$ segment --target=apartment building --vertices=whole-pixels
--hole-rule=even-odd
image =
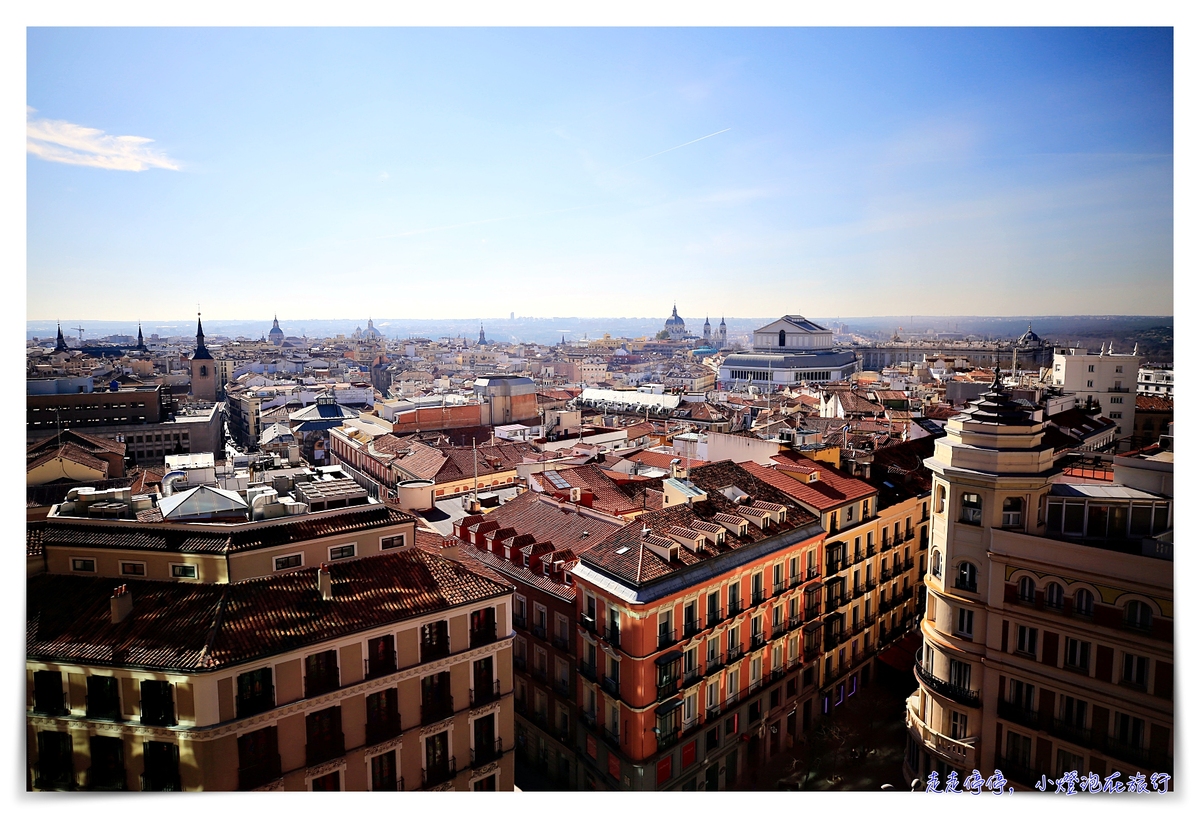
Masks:
[[[423,551],[411,550],[231,584],[197,584],[129,580],[116,587],[104,578],[47,574],[29,580],[27,676],[29,784],[33,789],[226,790],[511,789],[511,707],[508,641],[503,638],[511,589]]]
[[[824,610],[820,622],[813,625],[813,637],[806,644],[821,645],[819,713],[826,716],[850,700],[862,686],[870,682],[875,656],[914,630],[923,610],[923,578],[928,540],[929,474],[921,462],[922,455],[933,454],[932,437],[878,450],[870,472],[857,477],[789,451],[773,456],[770,468],[752,462],[743,465],[752,474],[789,495],[809,511],[819,516],[825,529],[823,586],[812,589],[805,601],[805,610]]]
[[[950,421],[927,464],[933,473],[933,518],[929,571],[925,578],[929,598],[915,670],[918,687],[907,703],[908,745],[905,760],[906,776],[923,776],[1001,770],[1013,786],[1023,790],[1075,770],[1080,776],[1173,771],[1173,676],[1172,453],[1157,448],[1114,459],[1114,481],[1105,485],[1064,476],[1055,465],[1053,447],[1042,440],[1048,424],[1041,411],[1016,402],[1001,388],[998,374],[989,391]]]
[[[1140,358],[1137,354],[1114,354],[1110,346],[1106,353],[1102,345],[1100,353],[1092,353],[1085,349],[1067,347],[1054,349],[1052,384],[1076,395],[1077,406],[1098,407],[1103,416],[1112,420],[1118,426],[1116,436],[1118,441],[1129,438],[1134,432],[1135,401]],[[1118,446],[1128,450],[1128,443],[1123,445],[1119,442]]]
[[[27,699],[28,787],[32,789],[225,790],[512,789],[511,586],[414,546],[414,518],[370,499],[351,480],[337,478],[296,484],[287,495],[252,486],[248,496],[204,486],[163,497],[129,496],[129,490],[78,492],[56,507],[38,530],[43,569],[27,581]]]
[[[578,704],[582,727],[576,747],[582,773],[581,789],[662,790],[729,789],[743,771],[782,750],[801,728],[801,706],[810,713],[816,690],[809,634],[800,632],[808,615],[802,601],[821,583],[818,558],[825,534],[817,518],[791,498],[729,461],[697,467],[662,482],[663,508],[644,514],[581,555],[572,573],[578,589]]]
[[[514,625],[513,660],[516,762],[521,789],[577,789],[579,777],[575,747],[578,716],[576,683],[578,656],[576,633],[578,591],[570,575],[579,555],[623,526],[625,521],[570,502],[528,491],[486,515],[471,515],[455,523],[454,531],[467,564],[475,562],[496,573],[515,586],[512,620]]]

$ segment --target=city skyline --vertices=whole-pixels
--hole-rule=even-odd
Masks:
[[[1028,313],[1028,293],[1081,314],[1172,315],[1173,46],[1171,29],[673,29],[307,29],[30,29],[28,37],[28,320],[87,313],[107,321],[187,313],[187,305],[227,292],[221,318],[253,319],[266,301],[283,314],[311,314],[315,296],[326,314],[521,315],[618,316],[686,298],[696,316],[764,313],[762,295],[811,315],[925,313]]]

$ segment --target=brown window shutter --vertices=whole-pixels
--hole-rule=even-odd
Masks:
[[[1038,720],[1040,729],[1049,729],[1053,722],[1055,707],[1056,695],[1054,691],[1043,687],[1039,691]]]
[[[1156,659],[1155,666],[1155,672],[1154,695],[1162,698],[1173,699],[1173,664]]]
[[[1052,666],[1058,667],[1058,633],[1045,630],[1043,638],[1042,655],[1042,663]]]
[[[1049,778],[1054,771],[1055,765],[1051,749],[1052,745],[1049,739],[1039,737],[1036,742],[1037,750],[1036,758],[1031,765],[1035,771],[1044,772]]]
[[[1002,620],[1001,639],[1001,651],[1006,653],[1008,652],[1009,632],[1009,620]],[[1006,594],[1008,588],[1012,586],[1006,586]]]
[[[1106,682],[1112,682],[1112,673],[1114,653],[1112,647],[1104,645],[1098,645],[1096,653],[1096,679]]]
[[[1004,602],[1009,603],[1015,603],[1017,600],[1017,590],[1015,585],[1011,583],[1006,583],[1004,586]]]
[[[1089,759],[1089,772],[1095,773],[1103,779],[1106,775],[1107,770],[1105,763],[1101,757],[1091,756]]]
[[[1155,751],[1163,753],[1165,755],[1174,755],[1170,751],[1170,728],[1157,724],[1150,724],[1150,742],[1149,746]]]

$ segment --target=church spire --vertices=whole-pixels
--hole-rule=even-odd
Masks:
[[[143,336],[142,328],[139,321],[138,333],[137,338],[137,344],[136,349],[144,351],[146,349]]]
[[[196,349],[193,355],[193,360],[198,359],[211,359],[212,355],[207,349],[204,342],[204,335],[199,311],[198,314],[196,339]]]
[[[55,352],[64,351],[68,350],[61,328],[61,322],[58,326]]]

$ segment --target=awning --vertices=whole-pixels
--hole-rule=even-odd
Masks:
[[[655,711],[656,715],[660,717],[664,716],[672,712],[682,706],[683,702],[681,698],[676,698],[663,703],[658,706]]]
[[[662,666],[674,661],[680,660],[683,655],[681,651],[677,650],[672,650],[655,659],[655,665]]]
[[[904,636],[894,644],[881,651],[878,657],[880,661],[900,671],[909,671],[913,665],[915,653],[922,643],[922,637],[920,631],[915,631]]]

